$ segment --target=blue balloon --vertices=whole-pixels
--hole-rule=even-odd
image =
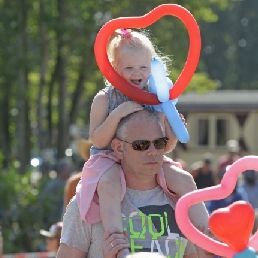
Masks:
[[[149,79],[152,81],[151,84],[156,85],[158,85],[158,88],[155,89],[155,93],[157,96],[160,102],[164,102],[169,100],[169,88],[167,83],[166,74],[165,68],[160,60],[154,58],[152,62],[151,63],[151,75]]]
[[[233,257],[234,258],[257,258],[258,256],[257,257],[255,250],[251,247],[249,247],[244,250],[235,254]]]
[[[189,135],[187,130],[176,108],[172,101],[166,101],[161,104],[161,107],[163,112],[166,116],[169,122],[169,123],[178,139],[181,143],[185,143],[188,142],[189,138]]]
[[[151,71],[152,73],[149,77],[149,84],[150,92],[156,94],[161,103],[161,104],[153,106],[156,110],[165,114],[168,120],[170,125],[179,141],[182,143],[188,142],[189,138],[189,134],[177,110],[175,106],[178,101],[178,98],[169,101],[169,97],[167,99],[167,94],[169,95],[169,90],[173,87],[173,83],[170,79],[166,77],[164,67],[162,63],[156,59],[151,62],[156,64],[151,66],[152,70]],[[161,99],[166,100],[161,102]],[[154,72],[153,69],[157,69]],[[163,78],[160,78],[162,74]],[[160,64],[162,66],[162,70],[161,68]],[[165,84],[166,81],[166,86]]]

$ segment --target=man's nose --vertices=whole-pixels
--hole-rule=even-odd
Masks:
[[[151,143],[148,150],[148,155],[153,156],[154,156],[158,155],[158,151],[155,147],[153,143]]]

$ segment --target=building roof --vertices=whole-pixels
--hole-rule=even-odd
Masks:
[[[186,92],[179,96],[176,106],[180,113],[181,112],[202,111],[202,112],[209,111],[236,111],[240,112],[243,111],[258,110],[258,90],[220,90],[218,91],[207,92],[203,94],[199,94],[195,92]]]

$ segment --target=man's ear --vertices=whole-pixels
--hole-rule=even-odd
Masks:
[[[114,138],[111,143],[111,146],[113,150],[117,157],[117,158],[122,159],[123,159],[123,145],[121,141],[116,138]]]

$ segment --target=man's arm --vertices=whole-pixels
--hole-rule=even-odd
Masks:
[[[58,251],[56,258],[85,258],[87,257],[87,253],[83,251],[73,247],[70,247],[62,243],[61,243],[59,248]]]

